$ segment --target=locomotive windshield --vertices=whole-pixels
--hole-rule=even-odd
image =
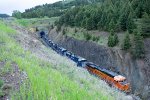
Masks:
[[[115,75],[114,80],[117,81],[122,82],[126,80],[126,78],[120,75],[116,76]]]

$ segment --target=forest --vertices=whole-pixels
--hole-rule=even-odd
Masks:
[[[38,18],[46,16],[49,17],[54,17],[59,16],[65,13],[65,11],[69,8],[76,6],[80,6],[87,5],[91,3],[94,3],[99,2],[104,0],[72,0],[74,1],[66,0],[62,0],[64,1],[60,1],[52,4],[47,4],[41,5],[28,9],[27,8],[23,14],[22,12],[22,17],[25,18],[36,18],[34,17]]]
[[[27,9],[22,13],[18,11],[14,11],[13,15],[14,17],[23,18],[41,18],[46,16],[49,17],[53,17],[60,16],[60,19],[55,23],[59,29],[62,25],[67,26],[83,28],[87,30],[95,30],[111,32],[108,38],[108,45],[109,47],[113,47],[117,45],[119,41],[118,38],[117,32],[125,32],[124,42],[122,45],[122,49],[131,51],[133,55],[137,58],[143,58],[144,56],[144,47],[143,38],[150,37],[150,9],[149,4],[150,6],[150,0],[70,0],[64,0],[51,4],[47,4],[39,6],[34,7],[29,9]],[[131,38],[131,34],[132,34],[134,38],[130,39]]]

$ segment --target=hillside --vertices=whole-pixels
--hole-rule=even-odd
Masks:
[[[149,48],[150,38],[150,0],[89,0],[64,0],[62,1],[51,4],[46,4],[38,6],[28,9],[22,13],[18,11],[13,13],[13,17],[19,18],[15,22],[27,28],[33,32],[44,31],[48,34],[49,38],[59,45],[74,53],[87,59],[87,60],[106,68],[117,73],[125,76],[131,85],[131,93],[145,100],[149,99],[150,88],[149,87],[150,83],[149,79],[150,61],[150,52]],[[27,17],[29,19],[23,19]],[[34,35],[31,36],[34,37]]]
[[[9,15],[5,14],[0,14],[0,18],[4,18],[11,17]]]
[[[45,46],[39,41],[36,33],[32,33],[17,24],[12,20],[0,21],[0,27],[1,31],[0,32],[1,36],[0,43],[1,49],[0,47],[1,52],[0,57],[0,77],[3,82],[0,94],[0,98],[4,100],[7,98],[14,100],[18,100],[23,99],[21,100],[32,99],[43,99],[45,100],[49,98],[54,99],[77,99],[81,100],[86,99],[92,100],[90,99],[113,100],[117,100],[131,98],[130,96],[125,96],[125,94],[120,92],[115,89],[111,88],[104,82],[95,77],[90,75],[86,70],[77,67],[74,63],[68,59],[57,54],[49,48]],[[14,90],[16,92],[10,92]],[[12,27],[8,26],[8,22],[10,26]]]
[[[66,12],[66,10],[71,8],[81,6],[90,4],[100,2],[104,0],[64,0],[62,1],[56,2],[52,4],[45,4],[36,6],[32,8],[26,9],[25,12],[24,12],[21,14],[23,18],[39,18],[47,16],[48,17],[56,17],[60,16]]]
[[[149,47],[150,39],[148,38],[144,39],[145,57],[144,59],[136,59],[132,57],[131,53],[122,50],[117,46],[113,48],[107,47],[107,37],[109,33],[108,32],[88,31],[95,36],[100,36],[100,40],[99,38],[98,43],[95,41],[91,40],[87,41],[83,34],[83,36],[80,35],[85,31],[78,29],[80,28],[76,28],[77,32],[75,33],[75,28],[65,27],[66,31],[67,30],[65,34],[63,32],[63,28],[62,26],[62,30],[58,32],[56,26],[52,28],[49,24],[46,25],[47,22],[44,20],[46,19],[37,19],[36,23],[32,24],[34,23],[31,21],[35,21],[35,19],[19,19],[19,22],[21,22],[25,20],[28,22],[29,30],[31,27],[31,30],[35,30],[35,28],[38,28],[38,30],[43,30],[47,33],[49,33],[49,38],[54,41],[54,42],[67,49],[78,55],[83,57],[101,66],[120,74],[126,76],[127,80],[130,82],[132,90],[131,88],[131,90],[134,95],[139,96],[144,99],[150,98],[149,97],[149,88],[147,88],[149,84],[149,70],[150,58]],[[120,42],[122,39],[123,41],[122,37],[124,36],[124,33],[118,33]],[[39,20],[42,22],[46,22],[46,23],[39,24],[37,23],[41,23],[37,20]],[[50,18],[48,23],[50,22],[51,20]],[[24,25],[23,23],[20,24]],[[77,35],[72,35],[75,34],[76,34]],[[144,84],[143,82],[144,80]]]

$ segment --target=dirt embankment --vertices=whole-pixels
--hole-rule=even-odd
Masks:
[[[150,39],[146,39],[145,41],[146,53],[146,58],[143,60],[136,60],[132,58],[131,54],[126,52],[119,49],[114,48],[110,48],[98,45],[94,43],[86,41],[76,40],[76,39],[65,36],[61,36],[63,35],[57,33],[55,30],[51,30],[51,31],[49,34],[49,38],[54,41],[54,42],[78,55],[79,55],[87,59],[88,60],[93,62],[101,66],[126,76],[131,85],[132,89],[132,91],[134,94],[139,96],[145,100],[146,100],[149,98],[150,98],[150,75]]]

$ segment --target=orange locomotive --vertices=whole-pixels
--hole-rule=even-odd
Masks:
[[[86,69],[91,73],[103,79],[104,80],[108,83],[117,88],[120,90],[127,92],[131,91],[130,90],[130,87],[129,82],[128,84],[126,78],[122,76],[110,71],[103,68],[99,67],[96,65],[92,63],[87,63],[86,65]]]

